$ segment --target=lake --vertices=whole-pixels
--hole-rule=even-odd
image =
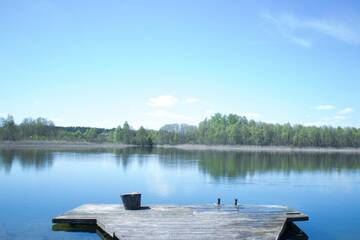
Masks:
[[[310,221],[297,224],[312,239],[342,240],[351,239],[359,239],[360,213],[360,155],[345,153],[276,153],[242,152],[192,151],[154,148],[150,149],[129,148],[109,150],[78,150],[0,149],[0,239],[101,239],[94,233],[68,232],[52,231],[52,217],[85,203],[120,203],[120,193],[138,191],[142,193],[142,203],[147,204],[186,204],[215,202],[219,196],[223,203],[232,204],[236,197],[242,204],[274,204],[287,205],[309,215]]]

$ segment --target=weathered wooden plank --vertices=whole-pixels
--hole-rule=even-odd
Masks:
[[[88,224],[96,224],[103,231],[116,239],[254,239],[277,240],[283,231],[284,227],[287,222],[309,220],[306,215],[283,206],[259,205],[218,206],[214,205],[195,205],[187,206],[165,205],[156,205],[152,206],[148,209],[138,210],[125,210],[122,205],[110,204],[105,205],[101,204],[96,205],[90,204],[81,206],[53,219],[53,223]]]

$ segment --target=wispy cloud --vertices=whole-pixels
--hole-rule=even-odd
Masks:
[[[315,108],[318,110],[331,110],[337,108],[333,105],[329,104],[323,104],[319,105]]]
[[[356,44],[356,45],[360,43],[360,34],[353,29],[349,26],[345,25],[345,24],[332,21],[321,20],[313,19],[314,20],[303,21],[299,21],[297,26],[301,27],[308,28],[318,32],[329,36],[349,44]]]
[[[335,116],[331,117],[327,117],[322,120],[317,122],[318,124],[313,124],[314,125],[335,125],[340,123],[338,122],[345,120],[346,118],[346,116],[345,115],[353,111],[352,108],[348,107],[349,108],[345,108],[337,112],[336,112]],[[329,104],[324,104],[317,106],[316,109],[323,111],[333,110],[336,109],[336,106]],[[318,123],[323,123],[321,124]]]
[[[205,112],[207,116],[211,116],[215,114],[217,112],[215,110],[211,109],[207,109]]]
[[[163,110],[155,110],[157,111],[147,113],[148,116],[155,118],[159,118],[159,119],[172,121],[179,122],[192,120],[192,117],[186,116],[187,115],[173,113]]]
[[[157,108],[166,107],[170,107],[174,105],[178,102],[178,99],[176,97],[168,95],[160,95],[162,96],[153,97],[148,100],[147,105],[153,107]]]
[[[303,47],[307,48],[311,48],[312,46],[312,41],[308,39],[303,38],[288,34],[285,34],[284,32],[284,37],[288,39],[294,43]]]
[[[353,110],[353,109],[349,107],[348,107],[336,112],[336,114],[334,116],[330,117],[324,117],[318,121],[316,121],[304,123],[304,125],[309,126],[338,126],[344,123],[348,117],[348,114],[354,111]],[[333,109],[335,108],[325,108],[325,110]],[[324,105],[322,106],[326,106],[328,105]],[[330,105],[328,106],[332,106],[334,105]]]
[[[292,14],[283,14],[276,16],[270,14],[266,14],[261,16],[269,22],[274,24],[283,36],[288,39],[295,43],[304,47],[311,47],[313,40],[309,36],[315,33],[321,34],[343,42],[349,44],[356,45],[360,44],[360,32],[353,27],[348,24],[342,22],[331,20],[312,18],[304,18],[298,17]],[[303,37],[305,35],[308,37]],[[307,31],[306,33],[303,31]]]
[[[195,103],[199,101],[199,99],[194,97],[189,97],[185,99],[185,102],[189,104]]]
[[[260,115],[260,113],[254,112],[248,112],[241,114],[248,118],[258,118]]]
[[[66,123],[66,121],[64,119],[56,117],[50,117],[49,119],[55,123],[55,125],[62,125]]]
[[[304,125],[307,126],[338,126],[344,119],[345,121],[345,117],[336,115],[337,116],[331,117],[326,117],[320,120],[316,120],[311,122],[305,122]]]
[[[346,108],[345,108],[341,110],[338,112],[337,111],[337,115],[345,115],[350,113],[353,112],[353,109],[349,107],[348,107]]]
[[[335,115],[334,118],[336,120],[344,120],[346,117],[342,115]]]
[[[305,126],[328,126],[332,124],[328,121],[314,121],[312,122],[306,122],[302,124]]]
[[[272,15],[268,14],[265,14],[261,16],[269,22],[275,25],[277,29],[282,36],[295,44],[299,45],[306,48],[311,48],[312,46],[312,42],[309,38],[301,37],[293,31],[293,29],[288,26],[287,21],[285,21],[280,17],[276,17]]]

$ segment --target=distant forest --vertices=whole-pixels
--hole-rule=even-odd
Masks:
[[[67,127],[55,126],[52,121],[42,118],[33,119],[29,118],[24,119],[20,124],[15,124],[13,117],[9,115],[6,119],[0,118],[0,140],[6,141],[29,140],[48,140],[71,141],[81,141],[102,143],[107,142],[139,145],[144,146],[151,146],[155,144],[200,144],[223,145],[248,145],[271,146],[317,147],[360,147],[360,129],[349,127],[336,127],[325,126],[321,127],[297,125],[285,124],[273,124],[261,122],[257,122],[234,114],[224,115],[218,113],[194,126],[183,124],[168,124],[162,127],[158,130],[152,130],[141,127],[137,130],[134,129],[126,122],[121,126],[111,129],[83,127]]]

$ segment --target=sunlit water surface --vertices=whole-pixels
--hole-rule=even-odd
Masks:
[[[68,150],[42,150],[36,149],[18,150],[0,150],[0,239],[100,239],[95,233],[78,233],[53,231],[51,221],[52,217],[85,203],[120,203],[119,193],[138,191],[143,193],[143,204],[166,204],[171,203],[182,204],[205,203],[215,202],[219,196],[224,203],[232,203],[234,198],[238,198],[240,203],[261,204],[280,204],[295,208],[309,215],[311,221],[297,224],[308,234],[310,239],[342,239],[360,239],[360,155],[348,154],[249,153],[199,151],[186,151],[166,149],[138,149],[132,148],[123,150]]]

